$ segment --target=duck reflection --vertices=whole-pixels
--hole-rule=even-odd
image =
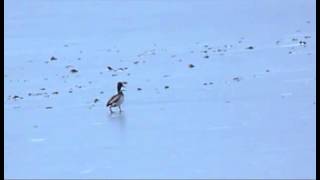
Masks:
[[[126,128],[125,127],[126,121],[126,116],[124,111],[120,112],[108,113],[108,119],[110,123],[114,124],[122,129]]]

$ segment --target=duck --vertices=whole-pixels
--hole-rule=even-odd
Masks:
[[[117,94],[113,95],[108,101],[106,105],[108,108],[109,106],[110,113],[113,113],[112,108],[113,107],[118,107],[120,112],[122,112],[121,108],[121,104],[122,104],[124,100],[124,96],[122,88],[124,88],[125,87],[123,83],[122,82],[118,82],[117,85]]]

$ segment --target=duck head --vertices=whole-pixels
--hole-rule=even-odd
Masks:
[[[124,88],[125,87],[123,83],[124,82],[118,82],[117,85],[117,89],[118,93],[122,92],[122,88]]]

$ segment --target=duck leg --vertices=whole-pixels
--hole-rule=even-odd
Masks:
[[[121,107],[119,104],[119,108],[120,112],[122,112]]]
[[[110,113],[113,113],[111,106],[109,107]]]

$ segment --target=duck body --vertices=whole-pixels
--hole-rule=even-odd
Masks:
[[[107,108],[108,106],[115,107],[119,106],[123,103],[124,99],[124,96],[122,92],[121,94],[117,94],[111,97],[107,103]]]
[[[110,112],[112,113],[113,111],[112,112],[112,107],[118,107],[121,113],[122,109],[121,111],[121,105],[124,101],[124,95],[121,88],[125,86],[120,82],[119,81],[117,85],[117,89],[118,93],[117,94],[112,96],[108,101],[106,105],[108,107],[109,107]]]

